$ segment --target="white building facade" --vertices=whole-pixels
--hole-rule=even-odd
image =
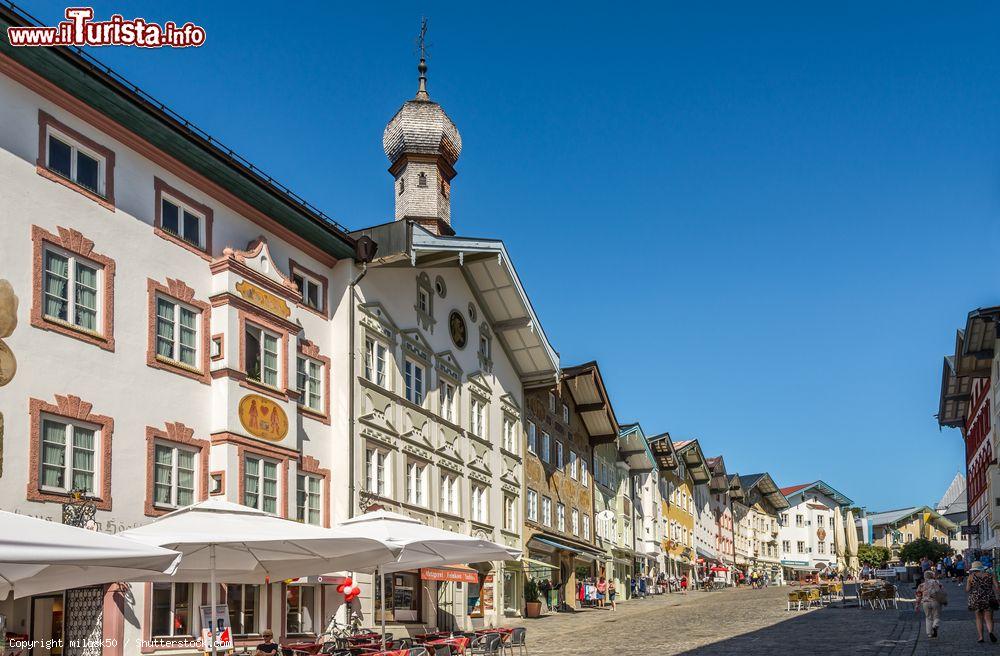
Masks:
[[[781,489],[790,507],[779,514],[779,536],[781,555],[781,562],[786,580],[796,580],[805,574],[837,566],[834,524],[835,513],[851,506],[854,502],[821,480],[816,482],[786,487]]]

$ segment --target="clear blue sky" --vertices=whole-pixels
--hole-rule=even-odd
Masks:
[[[453,222],[460,234],[503,238],[564,364],[598,359],[621,421],[640,421],[648,434],[669,430],[676,439],[698,437],[709,455],[723,453],[732,472],[769,471],[782,486],[822,478],[871,510],[934,502],[964,464],[960,434],[935,425],[941,362],[968,310],[1000,302],[997,282],[1000,119],[1000,9],[992,3],[839,3],[835,6],[652,3],[643,9],[625,3],[505,4],[414,2],[342,3],[136,3],[96,1],[98,19],[115,12],[157,20],[193,21],[207,28],[207,45],[184,52],[101,49],[98,56],[353,229],[390,219],[393,199],[380,139],[384,124],[416,89],[414,38],[422,13],[430,16],[430,91],[458,124],[465,144],[453,190]],[[64,3],[25,2],[47,24],[59,19]]]

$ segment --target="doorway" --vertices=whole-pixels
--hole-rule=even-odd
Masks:
[[[457,623],[454,613],[454,601],[455,597],[454,584],[449,582],[439,581],[437,584],[437,625],[440,630],[451,631],[458,629]]]
[[[32,646],[30,650],[30,656],[62,656],[64,605],[62,594],[47,596],[33,597],[31,603],[31,636]]]

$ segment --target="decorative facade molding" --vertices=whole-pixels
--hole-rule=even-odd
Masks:
[[[209,474],[209,458],[210,444],[208,440],[193,438],[194,430],[179,422],[167,422],[163,431],[150,426],[146,426],[146,479],[145,516],[156,517],[169,512],[173,509],[157,508],[154,502],[155,464],[155,446],[157,442],[188,447],[197,452],[197,474],[196,478],[198,487],[195,492],[196,501],[202,501],[208,498],[210,481]]]
[[[38,114],[39,135],[38,140],[38,153],[36,163],[36,172],[43,177],[66,187],[81,194],[113,212],[115,211],[115,190],[114,181],[115,153],[111,150],[59,121],[43,110],[39,109]],[[50,170],[46,161],[47,145],[47,136],[50,128],[81,144],[104,159],[104,196],[99,194]]]
[[[208,385],[211,381],[210,371],[211,341],[210,331],[211,321],[211,306],[206,302],[196,300],[194,289],[182,281],[167,277],[165,285],[151,278],[147,278],[148,307],[147,340],[147,366],[181,375]],[[156,328],[157,314],[156,299],[158,295],[195,308],[200,311],[199,340],[198,346],[200,366],[191,367],[174,360],[158,355],[156,351]]]

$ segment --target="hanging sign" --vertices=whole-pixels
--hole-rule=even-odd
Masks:
[[[278,296],[262,289],[246,281],[242,281],[236,284],[236,291],[247,301],[265,310],[287,320],[291,313],[290,309],[286,301]]]
[[[215,607],[216,622],[213,627],[211,605],[200,606],[202,633],[202,650],[209,654],[212,650],[212,644],[214,640],[216,651],[228,651],[234,649],[231,626],[229,620],[229,611],[227,605],[221,604]]]
[[[283,409],[275,402],[265,397],[255,394],[248,394],[240,400],[238,408],[239,419],[244,429],[254,436],[268,441],[279,442],[284,439],[288,431],[288,419]]]

